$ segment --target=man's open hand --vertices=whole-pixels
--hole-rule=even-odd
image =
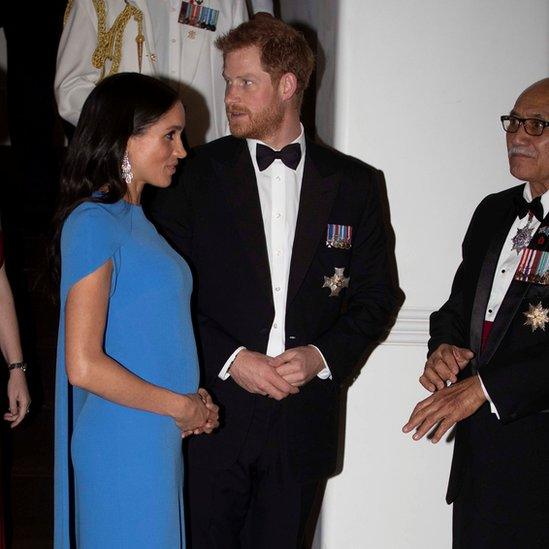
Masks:
[[[475,375],[448,387],[443,388],[416,405],[408,422],[402,429],[406,434],[416,428],[416,433],[411,437],[415,440],[419,440],[438,424],[437,428],[432,438],[432,443],[437,443],[446,432],[458,422],[472,415],[486,400],[478,375]]]
[[[471,350],[447,344],[441,344],[430,356],[425,365],[424,372],[419,379],[421,385],[431,392],[442,389],[446,386],[447,382],[456,383],[459,372],[465,368],[474,355]]]

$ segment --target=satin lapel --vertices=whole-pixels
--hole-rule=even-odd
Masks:
[[[504,298],[496,317],[485,349],[481,356],[481,360],[483,364],[489,362],[501,342],[521,303],[531,283],[523,282],[514,282],[513,280]],[[549,215],[546,215],[539,227],[546,226],[549,222]]]
[[[510,228],[516,216],[515,211],[511,203],[503,221],[493,236],[482,265],[477,285],[471,317],[470,335],[471,349],[474,352],[478,362],[481,352],[481,340],[484,320],[495,272],[501,251],[504,244]]]
[[[234,161],[227,161],[217,164],[220,170],[219,177],[225,191],[227,200],[231,207],[239,237],[234,243],[240,247],[248,254],[252,267],[256,272],[262,289],[272,302],[272,292],[270,276],[270,270],[261,208],[255,175],[246,142],[242,141],[241,146],[235,155]]]
[[[331,208],[339,187],[337,175],[325,176],[319,168],[319,160],[317,147],[308,141],[296,228],[295,232],[289,278],[287,304],[289,305],[296,295],[310,265],[315,253],[325,234]]]

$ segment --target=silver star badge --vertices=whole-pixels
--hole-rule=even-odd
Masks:
[[[329,287],[331,292],[329,297],[338,296],[341,290],[349,286],[350,277],[344,277],[344,272],[345,268],[335,268],[335,272],[333,276],[330,277],[324,276],[324,283],[322,288]]]
[[[532,333],[539,328],[544,331],[546,323],[549,322],[549,308],[543,308],[541,301],[535,306],[529,303],[529,308],[528,312],[523,313],[527,320],[524,323],[525,326],[530,326]]]
[[[517,233],[512,239],[513,245],[511,250],[516,250],[518,256],[522,250],[528,246],[532,237],[533,227],[529,227],[529,225],[525,226],[525,227],[517,229]]]

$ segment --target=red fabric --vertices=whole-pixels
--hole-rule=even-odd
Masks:
[[[490,333],[493,326],[493,322],[488,321],[484,321],[483,325],[481,343],[481,352],[485,347],[489,338]]]

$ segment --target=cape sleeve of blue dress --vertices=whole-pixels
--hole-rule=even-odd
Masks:
[[[70,290],[76,283],[95,271],[111,259],[113,266],[113,272],[111,282],[111,296],[116,283],[116,277],[119,265],[119,251],[126,232],[109,206],[94,202],[85,202],[72,211],[64,223],[61,236],[61,276],[60,299],[60,318],[57,349],[55,405],[55,426],[54,507],[55,511],[54,528],[54,549],[71,549],[73,536],[71,517],[73,513],[71,492],[72,478],[70,459],[70,448],[71,432],[83,403],[84,393],[76,388],[69,387],[65,366],[65,305]]]

